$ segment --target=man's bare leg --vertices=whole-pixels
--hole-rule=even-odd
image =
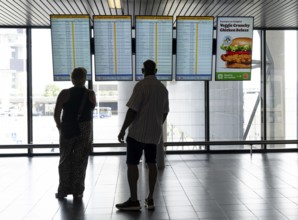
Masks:
[[[147,198],[149,199],[153,199],[153,195],[156,182],[157,178],[157,167],[155,163],[148,163],[149,175],[149,192]]]
[[[136,201],[138,200],[137,191],[137,184],[139,176],[139,173],[137,165],[126,165],[128,166],[127,173],[128,180],[130,191],[131,197],[130,197],[132,201]]]

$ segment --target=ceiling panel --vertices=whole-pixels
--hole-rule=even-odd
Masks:
[[[0,0],[0,26],[10,27],[13,26],[46,27],[50,27],[50,14],[89,14],[92,22],[93,15],[129,15],[133,16],[140,15],[154,15],[173,16],[175,26],[175,20],[177,16],[214,16],[215,18],[218,16],[254,16],[254,28],[285,28],[298,29],[298,1],[292,0],[201,0],[121,0],[122,9],[110,9],[106,0]]]

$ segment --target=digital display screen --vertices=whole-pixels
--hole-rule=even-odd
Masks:
[[[136,80],[140,80],[143,79],[142,69],[144,61],[149,59],[155,62],[157,66],[157,73],[156,75],[159,80],[168,81],[172,80],[172,55],[173,33],[173,20],[172,16],[136,16],[136,71],[135,69],[136,76]]]
[[[250,81],[251,79],[252,58],[253,36],[253,26],[254,22],[253,17],[217,17],[217,41],[215,69],[215,81]]]
[[[212,80],[212,61],[213,39],[213,17],[176,17],[176,40],[177,44],[176,57],[176,81],[193,81],[208,80]]]
[[[133,79],[132,66],[132,47],[131,24],[131,16],[94,16],[94,37],[95,59],[95,80],[100,81],[130,81]]]
[[[70,75],[74,68],[80,67],[84,67],[87,71],[87,79],[91,81],[91,62],[90,39],[90,20],[89,15],[51,15],[51,29],[52,47],[53,65],[53,69],[54,81],[70,81]]]

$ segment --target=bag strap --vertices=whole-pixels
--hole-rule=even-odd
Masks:
[[[80,117],[84,107],[86,101],[89,94],[89,92],[90,91],[86,90],[82,99],[81,102],[78,113],[77,117],[77,121],[79,121]]]

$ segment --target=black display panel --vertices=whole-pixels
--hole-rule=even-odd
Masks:
[[[136,16],[136,71],[135,69],[136,76],[136,80],[141,80],[143,77],[142,70],[143,66],[143,62],[149,59],[153,60],[157,65],[158,70],[156,75],[159,80],[168,81],[172,81],[172,58],[173,26],[173,20],[172,16]]]
[[[53,69],[54,81],[70,81],[70,74],[74,68],[78,67],[82,67],[86,68],[87,72],[87,79],[91,81],[91,72],[92,74],[91,65],[90,36],[90,19],[89,15],[51,15],[51,29],[52,47],[53,65]]]
[[[212,80],[212,61],[213,39],[213,25],[214,17],[176,17],[176,40],[177,44],[176,48],[176,81],[193,81],[208,80]]]
[[[215,81],[247,81],[251,80],[252,66],[253,31],[254,17],[217,17],[217,38],[215,70]]]
[[[130,81],[133,79],[132,66],[132,47],[131,24],[131,16],[94,16],[94,37],[95,59],[95,81]]]

